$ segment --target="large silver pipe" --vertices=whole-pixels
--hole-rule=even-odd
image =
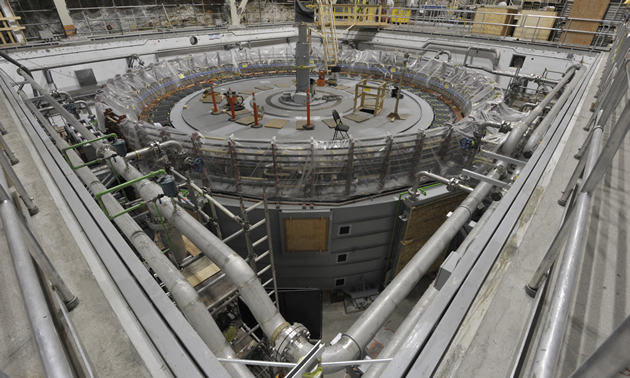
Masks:
[[[588,219],[591,197],[589,193],[581,193],[577,196],[572,224],[562,259],[547,316],[529,374],[538,378],[553,378],[559,356],[562,349],[563,339],[571,306],[577,273],[581,258]],[[584,176],[589,176],[598,158],[603,131],[600,125],[594,129],[590,148],[588,153]]]
[[[22,296],[27,312],[32,331],[36,341],[46,376],[52,378],[65,378],[74,376],[66,358],[63,347],[54,326],[52,317],[47,305],[30,255],[23,239],[18,217],[21,217],[16,211],[14,205],[10,201],[4,200],[0,203],[0,213],[10,253]]]
[[[628,347],[630,344],[630,316],[628,316],[597,349],[569,378],[584,378],[595,377],[608,378],[619,377],[621,373],[627,375],[630,371],[630,353],[628,353]]]
[[[383,350],[379,353],[378,357],[384,359],[389,358],[393,358],[428,307],[439,292],[432,284],[422,296],[398,328]],[[488,208],[458,248],[456,252],[463,256],[467,251],[470,244],[474,241],[498,206],[500,202],[492,202]],[[389,363],[373,364],[362,378],[376,378],[381,377],[386,368],[388,367]]]
[[[523,135],[528,129],[531,123],[542,113],[545,108],[555,97],[559,92],[569,81],[573,75],[574,72],[582,67],[581,65],[575,65],[570,67],[564,77],[544,99],[521,121],[517,122],[513,127],[502,147],[503,154],[508,156],[514,153],[517,149]]]
[[[256,274],[245,260],[219,239],[209,230],[183,209],[170,201],[161,201],[158,207],[162,216],[174,226],[194,244],[226,274],[239,291],[243,299],[260,325],[264,333],[273,340],[273,336],[277,329],[286,322],[272,302],[259,280]],[[163,193],[161,188],[156,184],[147,180],[143,180],[133,186],[144,200],[149,200],[155,198]],[[119,174],[129,181],[139,178],[143,175],[135,168],[121,161],[112,162],[114,167]],[[151,212],[156,212],[155,208],[150,207]]]
[[[322,357],[322,361],[337,361],[356,359],[365,347],[422,277],[459,231],[463,225],[467,223],[481,201],[487,197],[493,188],[491,184],[482,181],[474,190],[451,215],[416,254],[412,259],[341,338],[338,343],[326,348]],[[500,178],[504,170],[503,165],[494,169],[488,176],[495,179]],[[324,372],[331,372],[329,367]],[[304,349],[300,353],[304,356]]]
[[[114,221],[169,290],[179,307],[193,327],[215,356],[225,358],[235,358],[236,355],[211,316],[194,288],[140,227],[130,215],[124,214],[114,219]],[[89,168],[85,167],[74,171],[93,194],[105,191],[107,189],[92,172]],[[100,197],[110,214],[116,214],[125,210],[110,193]],[[226,369],[230,375],[236,378],[244,377],[253,378],[254,376],[246,367],[232,364],[224,364]],[[68,146],[66,142],[60,138],[47,120],[43,117],[37,117],[54,140],[58,148],[64,148]],[[81,159],[75,154],[69,154],[72,163],[76,165],[81,164]],[[122,159],[117,159],[117,164],[127,165]],[[151,202],[149,208],[153,207]]]
[[[186,212],[169,201],[163,201],[159,206],[161,214],[195,244],[199,249],[222,269],[239,290],[244,301],[248,306],[266,334],[275,346],[276,339],[288,340],[286,351],[280,350],[288,360],[297,361],[309,351],[312,347],[302,332],[298,332],[287,323],[279,313],[255,274],[244,260],[207,229]],[[357,356],[421,277],[458,231],[465,224],[476,207],[492,191],[492,185],[482,181],[477,187],[416,255],[407,266],[385,290],[362,316],[341,339],[338,343],[327,348],[323,357],[323,361],[340,361],[353,359]],[[134,185],[136,189],[145,200],[150,200],[163,193],[159,187],[146,179]],[[141,177],[140,171],[120,160],[112,161],[115,170],[129,181]],[[499,179],[503,171],[503,165],[491,172],[490,177]]]
[[[190,215],[169,201],[163,201],[158,206],[162,215],[186,236],[227,275],[237,288],[265,333],[275,345],[276,340],[291,340],[282,351],[288,360],[297,361],[313,347],[304,336],[290,326],[278,312],[250,266],[238,255]],[[378,330],[424,274],[462,226],[469,221],[471,215],[482,200],[488,196],[493,186],[482,181],[450,217],[376,300],[336,344],[325,349],[322,361],[342,361],[356,358]],[[154,198],[162,193],[160,186],[144,179],[135,185],[137,191],[145,200]],[[120,160],[112,163],[117,172],[127,180],[133,180],[142,176],[140,172],[132,166],[128,166]],[[492,171],[490,177],[499,179],[503,171],[502,166]],[[325,368],[327,372],[337,371],[338,367]]]
[[[4,171],[22,199],[28,208],[31,215],[35,214],[40,210],[34,203],[32,198],[28,194],[25,188],[19,179],[19,178],[13,169],[9,160],[5,154],[0,149],[0,166]]]
[[[551,125],[574,90],[584,75],[586,70],[579,70],[575,75],[573,80],[568,84],[565,90],[541,123],[536,128],[525,145],[523,152],[523,156],[526,158],[530,158],[538,146]]]

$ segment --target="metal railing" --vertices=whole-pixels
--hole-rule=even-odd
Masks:
[[[592,194],[605,175],[630,128],[630,100],[626,101],[618,119],[612,127],[608,139],[600,151],[603,132],[614,109],[621,105],[621,100],[627,93],[630,87],[630,44],[626,38],[619,38],[600,84],[600,89],[605,89],[599,96],[592,116],[585,129],[592,129],[576,156],[580,161],[566,188],[558,202],[563,206],[568,205],[566,216],[561,226],[534,275],[526,287],[528,294],[535,295],[548,278],[551,267],[558,264],[558,276],[554,285],[549,307],[545,310],[546,316],[542,334],[538,342],[528,375],[545,378],[554,376],[558,360],[563,348],[563,339],[572,305],[581,258],[585,244],[586,228],[589,217]],[[624,24],[620,30],[620,35],[628,32]],[[591,363],[595,363],[602,357],[599,353]],[[561,256],[560,250],[566,239],[566,245]],[[583,175],[582,184],[578,184],[579,175]],[[567,201],[572,193],[575,201]]]
[[[530,43],[589,48],[608,48],[617,34],[617,28],[624,24],[619,21],[588,19],[554,16],[505,13],[484,12],[480,10],[463,10],[447,8],[402,7],[390,9],[389,29],[422,32],[432,34],[477,37],[487,39],[506,40]],[[597,23],[597,31],[579,30],[577,23]],[[572,43],[572,35],[592,36],[592,40],[581,43]]]
[[[605,19],[601,20],[544,15],[484,12],[482,8],[478,10],[468,10],[430,6],[408,7],[390,7],[377,5],[339,4],[334,6],[335,22],[338,26],[362,26],[385,27],[395,30],[481,38],[594,49],[607,49],[613,41],[617,30],[624,22]],[[81,7],[69,8],[75,24],[77,34],[81,36],[123,35],[147,32],[168,31],[185,28],[203,28],[229,26],[229,17],[224,8],[204,0],[184,4],[167,4],[157,1],[148,5],[117,5],[102,7]],[[285,25],[294,23],[293,3],[273,0],[269,2],[250,2],[240,18],[239,24],[250,26]],[[18,9],[17,13],[21,14],[27,27],[39,29],[46,23],[36,22],[33,10]],[[586,22],[596,26],[595,31],[581,30]],[[30,41],[39,39],[32,30],[28,30]],[[576,36],[583,40],[575,43]],[[42,12],[51,12],[49,8]]]

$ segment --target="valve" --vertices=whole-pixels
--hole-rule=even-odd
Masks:
[[[466,150],[466,151],[475,146],[475,142],[470,139],[466,137],[465,137],[460,140],[460,145],[462,149]]]
[[[196,171],[199,172],[201,172],[204,166],[204,163],[202,159],[200,158],[196,158],[193,162],[192,168]]]

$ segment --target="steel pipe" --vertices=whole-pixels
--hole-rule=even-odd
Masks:
[[[547,316],[531,367],[530,374],[539,378],[553,378],[559,356],[562,348],[563,340],[570,309],[585,238],[591,199],[591,195],[587,193],[580,193],[577,198],[571,227],[561,264],[558,270],[558,275]],[[592,171],[598,157],[603,131],[600,126],[593,130],[592,143],[588,153],[584,176],[588,177]]]
[[[26,190],[13,169],[9,160],[5,154],[0,151],[0,166],[4,171],[22,199],[28,208],[31,215],[35,214],[40,210],[34,203],[32,198],[28,194]]]
[[[412,259],[341,338],[338,343],[326,348],[322,357],[322,361],[329,361],[350,360],[360,356],[362,351],[420,279],[428,270],[436,259],[444,250],[463,225],[467,223],[479,204],[488,196],[493,188],[491,184],[481,182],[423,246]],[[492,170],[489,176],[496,179],[500,178],[504,170],[502,166]],[[324,372],[331,372],[328,367]]]
[[[22,233],[19,224],[20,216],[16,211],[15,206],[10,201],[4,200],[0,203],[0,213],[10,253],[22,296],[27,312],[32,331],[36,341],[46,376],[52,378],[65,378],[74,376],[65,355],[64,350],[54,326],[52,316],[48,308],[30,255],[22,237]]]
[[[523,135],[528,129],[530,125],[542,112],[545,108],[564,86],[568,84],[569,81],[572,77],[574,72],[582,67],[581,65],[575,65],[570,67],[564,77],[544,99],[521,121],[517,122],[513,127],[502,147],[502,151],[504,155],[512,155],[517,149]]]
[[[143,157],[151,153],[156,154],[171,148],[177,150],[178,153],[183,153],[183,147],[179,142],[172,140],[164,142],[152,142],[149,147],[144,148],[127,153],[125,157],[123,157],[127,160],[133,160],[137,159],[139,160]]]
[[[586,70],[579,70],[575,75],[573,80],[568,84],[565,90],[541,123],[536,128],[525,145],[523,152],[523,156],[529,159],[533,154],[551,125],[572,93],[584,75]]]
[[[630,317],[629,315],[596,350],[569,378],[583,378],[594,377],[611,378],[623,375],[627,376],[630,372],[630,355],[628,352],[628,345],[630,345]]]
[[[422,296],[398,328],[383,350],[377,356],[384,359],[393,358],[403,344],[410,333],[421,318],[430,304],[439,292],[432,284]],[[463,256],[466,253],[469,246],[475,239],[496,209],[499,203],[495,201],[488,208],[471,231],[460,245],[456,251]],[[381,377],[383,373],[389,364],[384,364],[372,365],[363,376],[362,378],[374,378]]]
[[[162,201],[158,206],[159,210],[164,218],[173,225],[194,244],[228,276],[232,282],[238,289],[244,301],[250,309],[266,335],[271,338],[278,327],[286,322],[268,297],[257,276],[244,259],[219,239],[209,230],[183,209],[169,201]],[[163,194],[161,188],[156,184],[146,180],[133,184],[137,191],[146,201]],[[123,161],[112,162],[114,167],[119,174],[129,181],[139,178],[143,175],[131,165],[127,166]],[[149,207],[150,211],[154,212],[156,210]]]
[[[416,182],[413,189],[417,189],[418,183],[422,177],[426,177],[437,182],[447,185],[450,191],[461,190],[468,193],[472,193],[474,189],[470,187],[460,183],[459,180],[453,178],[451,179],[446,178],[426,171],[420,171],[417,176]]]
[[[213,318],[209,314],[197,292],[181,273],[168,259],[128,213],[115,218],[114,221],[172,294],[180,309],[204,342],[216,357],[235,358],[236,355],[226,340]],[[94,195],[107,189],[87,166],[74,171]],[[101,198],[108,211],[112,214],[117,214],[125,210],[111,194],[105,194]],[[251,378],[255,376],[245,367],[226,364],[225,367],[229,374],[236,378],[245,377]],[[42,117],[40,121],[51,136],[55,141],[57,147],[61,149],[68,146],[66,142],[60,138],[48,121]],[[73,164],[80,164],[81,160],[76,154],[68,154]],[[114,164],[128,165],[122,159],[118,159]],[[171,203],[165,200],[161,203]],[[153,201],[157,197],[152,197]]]

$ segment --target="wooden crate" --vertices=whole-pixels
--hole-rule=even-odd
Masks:
[[[478,7],[473,22],[471,32],[474,34],[479,34],[499,36],[511,36],[515,27],[512,26],[506,26],[514,23],[514,16],[518,11],[518,7],[512,6],[506,7]],[[500,25],[488,25],[490,24],[502,24]]]
[[[542,16],[549,16],[553,17],[557,16],[557,12],[547,11],[523,10],[520,15],[516,17],[518,23],[514,30],[513,37],[519,39],[544,41],[548,41],[552,30],[544,29],[533,29],[530,27],[553,28],[556,20],[555,18],[539,17]]]
[[[599,29],[600,22],[594,21],[572,21],[571,19],[588,19],[601,20],[605,14],[609,4],[610,0],[575,0],[570,13],[568,21],[566,23],[565,28],[569,30],[575,30],[591,32],[595,32]],[[595,36],[594,34],[575,32],[563,32],[560,38],[561,43],[590,46]]]

